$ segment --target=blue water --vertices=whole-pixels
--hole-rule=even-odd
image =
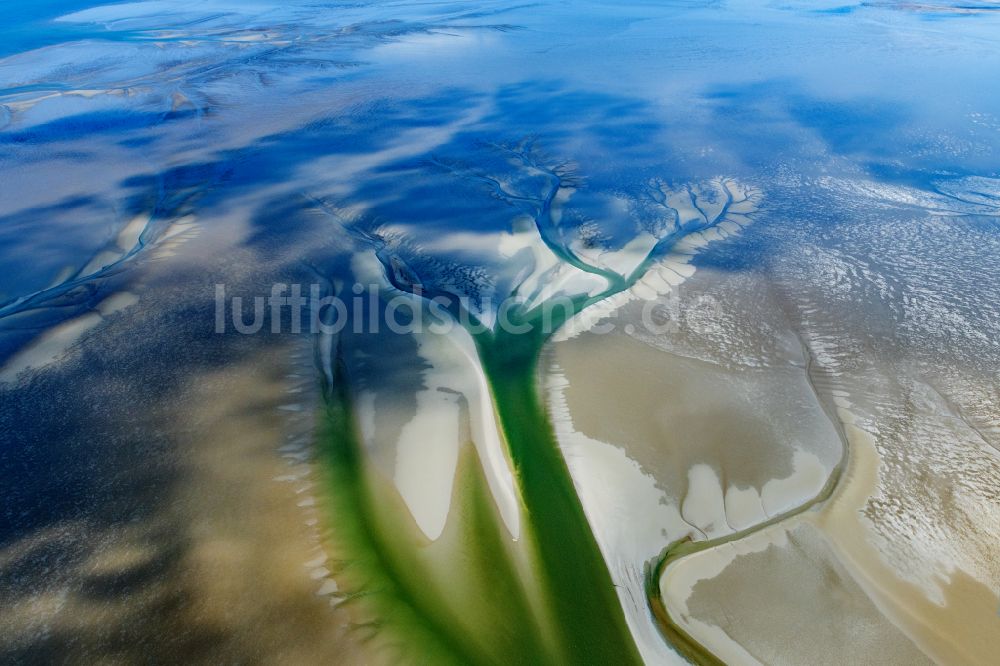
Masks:
[[[132,282],[173,220],[196,214],[202,230],[213,230],[219,260],[240,248],[282,253],[290,269],[342,271],[346,247],[335,244],[347,225],[363,237],[379,236],[424,283],[479,299],[505,288],[504,258],[480,246],[448,247],[428,241],[458,231],[486,235],[508,231],[523,207],[488,192],[483,176],[532,192],[542,182],[509,159],[512,148],[564,168],[579,185],[550,239],[567,244],[584,236],[608,250],[659,224],[647,190],[654,180],[680,186],[724,174],[765,191],[768,231],[749,235],[741,249],[722,248],[697,260],[738,271],[780,256],[783,236],[803,219],[863,227],[876,207],[892,218],[931,214],[969,178],[987,179],[987,203],[973,191],[958,197],[966,214],[990,213],[1000,161],[1000,89],[991,83],[1000,68],[1000,13],[987,3],[630,2],[442,3],[188,2],[90,3],[8,2],[0,44],[0,265],[0,359],[9,357],[53,325],[90,309],[110,290]],[[104,261],[119,232],[137,214],[152,215],[141,246]]]
[[[678,186],[725,174],[764,191],[763,223],[738,246],[720,247],[697,261],[740,271],[775,262],[805,221],[824,226],[812,240],[836,241],[838,229],[865,229],[875,220],[906,220],[954,209],[993,225],[1000,153],[1000,13],[989,3],[640,2],[400,2],[338,3],[204,0],[103,4],[48,0],[5,3],[0,43],[0,266],[0,359],[9,358],[55,324],[88,311],[112,290],[135,285],[172,221],[195,214],[224,275],[227,258],[245,250],[282,258],[259,277],[263,285],[284,269],[339,274],[347,264],[346,227],[357,237],[379,237],[426,285],[480,299],[505,287],[504,258],[476,241],[465,247],[432,242],[456,231],[486,236],[508,230],[524,207],[491,192],[482,177],[533,193],[543,182],[510,159],[511,148],[564,169],[578,186],[550,239],[563,244],[580,237],[612,250],[659,223],[647,191],[654,180]],[[151,216],[139,247],[116,250],[117,234],[138,214]],[[180,249],[198,264],[207,241]]]
[[[73,16],[94,3],[10,3],[2,37],[0,132],[5,186],[0,194],[0,251],[11,270],[0,278],[0,300],[8,301],[46,287],[67,264],[80,263],[108,234],[137,198],[155,196],[144,184],[196,171],[231,171],[220,200],[279,180],[295,191],[321,196],[328,184],[302,171],[307,165],[376,152],[441,131],[449,135],[361,173],[341,175],[349,190],[336,195],[341,204],[375,200],[370,216],[419,226],[500,228],[510,223],[505,210],[473,196],[440,196],[442,173],[421,162],[433,154],[477,165],[496,158],[480,145],[536,137],[539,147],[577,165],[588,186],[576,199],[578,219],[599,219],[611,244],[633,233],[630,221],[606,214],[609,196],[634,196],[650,176],[681,180],[727,172],[765,185],[778,168],[808,175],[854,172],[926,188],[939,176],[990,175],[998,168],[1000,92],[988,83],[999,66],[996,12],[911,10],[909,5],[677,2],[537,4],[469,3],[151,3],[113,5]],[[112,91],[84,98],[65,94],[75,89]],[[73,216],[71,228],[58,227],[63,216]]]
[[[939,349],[988,370],[1000,363],[1000,13],[987,2],[830,2],[747,0],[365,2],[186,0],[103,4],[90,0],[7,0],[0,16],[0,376],[58,325],[91,315],[110,295],[127,291],[138,300],[46,363],[0,381],[0,486],[4,486],[0,547],[65,525],[129,525],[170,495],[172,473],[149,479],[176,443],[163,433],[191,405],[170,402],[200,375],[255,356],[267,342],[213,335],[215,284],[227,284],[231,294],[266,295],[274,282],[350,283],[354,253],[375,245],[401,278],[481,303],[510,289],[516,277],[495,239],[513,228],[547,184],[543,170],[557,171],[575,189],[558,220],[543,232],[556,247],[582,240],[611,251],[664,224],[650,193],[656,183],[683,189],[722,175],[761,190],[762,204],[747,232],[698,256],[694,263],[727,274],[760,272],[791,294],[795,284],[829,284],[833,316],[871,335],[878,352],[895,345],[932,364]],[[812,260],[821,254],[857,269],[858,292],[842,298],[837,277]],[[91,544],[85,537],[68,538],[58,556],[69,562]],[[50,573],[27,563],[23,578],[46,587]],[[163,418],[155,426],[133,420],[148,412]],[[135,218],[149,220],[140,230],[124,233]]]

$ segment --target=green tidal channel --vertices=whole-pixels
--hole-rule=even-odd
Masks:
[[[594,537],[535,385],[539,353],[550,333],[587,303],[577,301],[545,334],[537,312],[522,315],[522,333],[485,331],[473,334],[491,389],[493,403],[514,467],[523,507],[520,541],[512,542],[501,523],[473,452],[460,459],[451,513],[443,538],[432,543],[416,533],[393,486],[368,469],[351,406],[350,380],[344,363],[338,360],[332,385],[323,386],[327,404],[321,451],[328,464],[329,513],[339,547],[333,572],[338,581],[347,580],[344,603],[362,606],[370,619],[357,622],[357,629],[398,644],[389,661],[479,664],[637,664],[641,662],[601,552]]]
[[[545,338],[536,326],[530,334],[498,333],[488,339],[477,337],[481,359],[492,389],[494,403],[516,472],[549,594],[563,639],[563,653],[568,663],[641,663],[606,566],[590,528],[553,430],[537,394],[536,375],[538,355]]]
[[[338,365],[332,386],[328,386],[321,452],[326,463],[326,482],[331,491],[326,508],[337,535],[331,568],[343,592],[342,602],[354,616],[353,628],[362,642],[382,642],[378,650],[386,663],[461,664],[542,663],[550,661],[551,650],[535,619],[493,509],[490,494],[481,477],[471,472],[468,460],[457,472],[466,482],[457,491],[455,517],[439,543],[429,544],[406,520],[407,512],[390,484],[373,473],[366,462],[354,418],[348,382],[342,363]],[[459,557],[447,557],[447,571],[435,571],[432,549],[454,545],[443,542],[458,534]]]

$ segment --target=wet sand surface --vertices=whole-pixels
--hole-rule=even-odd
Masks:
[[[28,377],[15,389],[0,387],[0,427],[6,435],[0,463],[4,495],[4,527],[0,534],[0,660],[9,663],[121,663],[181,661],[197,663],[348,663],[357,659],[356,639],[347,628],[349,618],[332,608],[315,560],[322,559],[316,513],[303,506],[303,498],[319,493],[307,477],[311,454],[301,445],[312,441],[318,397],[308,342],[213,335],[211,301],[197,272],[181,278],[161,263],[144,270],[143,307],[116,312],[55,365]]]
[[[999,13],[946,3],[683,2],[475,3],[143,2],[92,7],[86,0],[7,3],[0,57],[0,661],[16,663],[203,663],[682,662],[681,645],[708,661],[993,663],[1000,652],[1000,97],[987,74],[1000,70]],[[433,343],[420,336],[290,333],[287,310],[253,334],[217,333],[216,285],[225,287],[227,312],[290,282],[346,295],[355,281],[375,284],[383,295],[455,296],[489,327],[503,298],[531,309],[559,295],[594,303],[550,340],[486,335]],[[669,328],[658,333],[641,326],[646,305]],[[587,329],[611,314],[618,329],[602,336]]]
[[[993,439],[988,424],[996,411],[977,396],[990,391],[991,379],[968,365],[961,384],[937,372],[914,376],[925,346],[908,341],[875,356],[863,339],[883,333],[837,317],[827,294],[781,281],[795,272],[778,261],[771,276],[698,271],[681,286],[674,303],[663,301],[676,323],[666,335],[653,335],[639,326],[640,305],[627,304],[601,323],[615,328],[608,334],[583,333],[554,344],[546,355],[555,393],[554,415],[568,424],[561,437],[592,522],[608,553],[650,552],[680,538],[717,539],[722,543],[670,563],[660,582],[668,611],[689,634],[726,663],[804,661],[829,664],[878,656],[883,663],[988,663],[997,647],[993,609],[1000,601],[990,587],[997,555],[989,543],[997,496]],[[782,511],[763,512],[759,490],[769,470],[789,470],[790,439],[826,455],[826,471],[782,507],[817,506],[756,533],[754,527]],[[623,516],[638,511],[652,518],[623,528]],[[585,456],[608,461],[604,471],[575,462]],[[785,440],[772,425],[781,414],[788,419]],[[720,466],[686,476],[678,472],[703,464]],[[957,552],[979,554],[959,569],[950,568],[962,558]],[[941,388],[968,407],[960,408],[931,385]],[[636,578],[624,565],[622,581]],[[780,403],[793,390],[798,399]],[[634,503],[618,505],[615,494]]]
[[[792,460],[796,449],[814,454],[829,472],[839,461],[841,445],[836,432],[809,388],[803,364],[754,369],[729,369],[710,362],[676,356],[650,347],[626,335],[612,333],[604,336],[583,335],[556,345],[552,360],[562,369],[569,384],[564,394],[578,430],[591,437],[623,447],[641,466],[655,476],[671,500],[680,501],[686,494],[689,470],[698,463],[711,466],[724,487],[755,488],[758,492],[770,480],[790,477],[794,471]]]
[[[686,603],[687,617],[716,627],[760,663],[794,662],[805,663],[837,663],[874,661],[885,664],[927,664],[934,663],[880,612],[832,554],[818,531],[803,525],[785,533],[783,542],[766,545],[764,550],[738,555],[718,575],[696,582]],[[697,577],[697,556],[692,556],[686,575]]]

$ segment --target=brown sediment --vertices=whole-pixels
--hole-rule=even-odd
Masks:
[[[687,556],[722,545],[740,540],[798,516],[831,496],[841,474],[842,466],[838,466],[820,493],[809,501],[785,513],[775,516],[767,521],[746,529],[715,539],[696,541],[686,538],[673,543],[665,549],[661,555],[647,564],[647,600],[660,625],[661,630],[671,643],[696,663],[723,663],[717,656],[682,629],[672,618],[662,599],[660,583],[668,567]]]
[[[730,663],[743,661],[809,663],[931,663],[921,650],[880,612],[830,549],[823,534],[803,515],[733,543],[693,555],[675,564],[672,580],[664,579],[665,595],[676,616],[684,621],[686,629]]]
[[[224,629],[266,659],[304,663],[334,659],[343,664],[361,656],[327,597],[318,594],[323,584],[324,554],[315,528],[307,525],[315,499],[324,492],[301,470],[302,462],[279,457],[280,447],[293,436],[301,439],[311,436],[312,408],[316,400],[311,378],[305,379],[307,392],[292,394],[285,392],[293,383],[282,375],[296,368],[283,365],[279,349],[260,354],[244,367],[227,368],[214,376],[196,378],[194,391],[208,393],[200,409],[185,418],[206,425],[191,432],[201,441],[191,441],[191,478],[181,490],[194,514],[190,516],[191,548],[185,567],[190,587],[198,590],[191,608],[199,620]],[[304,402],[306,407],[299,412],[280,409]],[[226,391],[203,390],[221,382],[228,386]],[[304,473],[299,479],[285,480],[291,471]]]
[[[662,599],[660,583],[668,567],[686,556],[746,538],[802,514],[832,496],[843,474],[850,451],[846,448],[844,459],[834,469],[820,493],[808,501],[786,512],[773,517],[752,527],[718,538],[693,542],[689,537],[670,544],[660,556],[647,564],[647,600],[666,638],[695,663],[722,663],[717,656],[682,629],[672,618]]]
[[[167,434],[176,447],[169,453],[175,464],[169,487],[137,488],[135,497],[121,499],[149,513],[127,525],[62,522],[0,550],[0,564],[6,573],[31,553],[60,551],[68,539],[84,539],[93,549],[51,576],[68,581],[19,597],[7,597],[0,610],[0,647],[7,653],[54,654],[69,645],[80,662],[129,663],[194,658],[221,662],[362,663],[360,648],[327,598],[317,594],[324,582],[316,577],[321,552],[302,503],[315,490],[302,475],[304,464],[283,460],[279,450],[288,434],[308,435],[310,414],[279,409],[285,404],[312,400],[308,388],[296,394],[287,393],[300,379],[289,379],[288,348],[272,347],[226,367],[193,373],[185,383],[172,389],[170,405],[161,410],[127,416],[132,428]],[[142,477],[142,463],[127,473]]]
[[[762,488],[769,480],[790,477],[795,443],[826,425],[827,441],[814,452],[829,464],[840,457],[839,437],[813,396],[802,369],[791,365],[778,369],[733,369],[655,349],[627,335],[612,333],[601,336],[585,333],[552,346],[551,360],[561,367],[569,383],[564,392],[576,429],[589,437],[621,447],[648,472],[652,473],[671,499],[682,501],[691,466],[704,462],[719,470],[726,491],[729,486]],[[761,411],[795,414],[795,419],[761,415]],[[761,399],[775,403],[773,410],[761,409]]]
[[[940,583],[945,595],[945,605],[934,603],[919,586],[899,578],[884,561],[868,539],[868,531],[861,513],[869,496],[875,491],[878,483],[879,458],[870,434],[851,424],[845,426],[851,445],[852,456],[844,482],[829,504],[814,520],[830,537],[829,541],[841,561],[878,607],[929,655],[941,663],[994,664],[1000,651],[1000,598],[983,584],[959,569],[952,571],[949,581]]]
[[[871,436],[852,423],[852,415],[841,408],[845,434],[850,444],[845,468],[831,491],[790,514],[738,534],[710,541],[676,543],[669,548],[656,566],[650,566],[647,586],[650,605],[666,636],[687,656],[697,663],[712,663],[716,656],[683,630],[670,615],[661,598],[659,583],[667,567],[688,555],[741,539],[781,523],[791,529],[788,519],[813,525],[823,532],[838,560],[881,613],[927,655],[940,663],[993,664],[1000,648],[998,598],[987,587],[957,568],[943,585],[946,601],[942,606],[931,601],[920,587],[899,578],[883,560],[868,540],[861,511],[878,484],[879,460]],[[817,511],[806,513],[808,509],[825,500],[824,505]]]

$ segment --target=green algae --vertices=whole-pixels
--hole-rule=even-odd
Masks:
[[[477,465],[469,462],[474,453],[464,454],[457,475],[459,481],[444,538],[431,544],[408,523],[407,513],[391,483],[366,465],[351,407],[350,380],[342,363],[338,363],[333,383],[326,388],[327,403],[322,452],[329,469],[330,517],[345,555],[343,576],[356,588],[345,603],[362,603],[375,624],[360,622],[359,627],[387,633],[400,644],[391,660],[439,663],[641,663],[613,585],[536,390],[535,377],[538,353],[546,338],[536,318],[527,334],[482,333],[475,338],[492,393],[494,407],[513,463],[526,519],[520,543],[508,538]]]
[[[502,198],[534,202],[534,225],[543,244],[564,264],[606,279],[608,287],[596,295],[555,298],[532,308],[520,303],[500,314],[508,325],[490,329],[459,304],[449,315],[467,324],[490,389],[490,398],[514,472],[523,520],[520,539],[513,547],[487,494],[479,491],[453,504],[447,522],[466,526],[454,549],[440,557],[444,573],[436,578],[421,557],[434,548],[406,522],[407,512],[392,484],[367,474],[350,408],[350,379],[339,356],[334,384],[327,393],[333,420],[328,440],[329,463],[352,481],[330,488],[344,505],[334,518],[339,539],[349,541],[369,563],[367,580],[360,581],[361,591],[376,590],[372,613],[410,645],[410,649],[427,649],[415,661],[436,661],[441,653],[465,663],[642,663],[610,574],[589,523],[538,392],[536,373],[540,354],[549,337],[574,316],[593,304],[629,289],[659,257],[686,235],[712,227],[725,218],[733,199],[727,183],[721,182],[726,199],[719,215],[682,225],[679,220],[627,277],[585,262],[553,235],[552,203],[568,177],[558,169],[543,169],[551,181],[545,195],[536,200],[510,195],[493,179],[475,174]],[[391,288],[429,298],[440,294],[425,289],[413,271],[397,274],[405,265],[371,234],[361,234],[373,246]],[[492,605],[468,603],[488,579]],[[356,527],[345,536],[338,523],[347,512]],[[471,508],[477,517],[471,524],[453,515]],[[541,168],[530,156],[517,155],[528,167]],[[478,477],[479,471],[466,468],[458,477]]]
[[[551,663],[556,657],[552,639],[546,635],[546,622],[533,607],[515,550],[504,532],[471,447],[459,467],[457,496],[445,535],[432,544],[413,526],[392,484],[367,464],[360,446],[345,374],[340,366],[329,389],[320,452],[327,468],[328,512],[335,529],[336,579],[345,584],[343,604],[357,606],[355,629],[370,632],[389,662],[485,664],[511,663]]]

